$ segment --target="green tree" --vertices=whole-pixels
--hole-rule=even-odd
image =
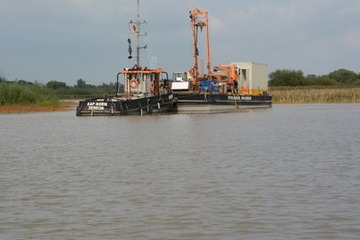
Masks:
[[[15,81],[19,84],[28,85],[33,85],[33,83],[25,80],[19,79],[21,80],[17,80]]]
[[[77,85],[75,85],[79,88],[86,88],[87,86],[86,81],[80,78],[80,79],[77,80]]]
[[[67,88],[66,83],[57,81],[55,80],[51,80],[53,81],[49,81],[46,86],[49,88],[54,89],[66,88],[66,86]]]
[[[313,78],[312,85],[325,86],[331,86],[339,84],[337,81],[327,76],[320,76]]]
[[[328,76],[333,79],[337,81],[337,82],[344,83],[350,83],[354,82],[359,79],[359,75],[352,71],[344,69],[340,69],[335,71],[334,71],[330,73],[329,74]]]
[[[305,78],[303,72],[300,70],[276,70],[276,71],[269,74],[270,82],[269,80],[269,85],[272,86],[297,86],[306,85]]]

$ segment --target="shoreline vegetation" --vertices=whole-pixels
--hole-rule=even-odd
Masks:
[[[96,96],[113,95],[116,88],[115,83],[104,84],[96,86],[88,84],[82,79],[78,79],[76,85],[69,87],[66,83],[55,80],[50,81],[46,84],[21,80],[9,81],[0,75],[0,113],[15,113],[61,111],[65,111],[75,109],[78,104],[78,100]],[[306,77],[301,70],[288,70],[277,70],[269,74],[269,87],[268,91],[273,97],[273,104],[299,104],[322,103],[360,103],[360,74],[344,69],[340,69],[323,76],[307,75]],[[120,93],[123,89],[123,85],[119,85]]]
[[[319,103],[360,103],[360,87],[345,87],[333,86],[329,87],[321,86],[307,86],[305,87],[270,87],[269,91],[273,98],[273,104],[296,104]]]
[[[0,83],[0,113],[12,113],[35,112],[58,111],[63,111],[71,108],[74,103],[71,101],[60,101],[58,96],[54,94],[53,90],[43,86],[39,84],[35,84],[23,81],[15,82],[7,82],[3,80]]]
[[[310,86],[306,87],[270,87],[269,92],[273,97],[273,104],[299,104],[332,103],[360,103],[360,87],[339,87]],[[79,100],[69,99],[64,100],[57,100],[34,103],[25,103],[15,104],[17,103],[0,105],[0,113],[19,113],[42,112],[63,111],[67,111],[75,109]]]

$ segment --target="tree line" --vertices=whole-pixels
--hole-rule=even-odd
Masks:
[[[330,73],[326,75],[319,76],[313,75],[309,75],[305,76],[301,70],[277,70],[269,74],[269,86],[294,86],[292,87],[299,86],[335,86],[339,85],[356,86],[360,86],[360,73],[356,73],[352,71],[344,69],[340,69]]]
[[[71,98],[90,97],[106,95],[111,95],[115,94],[116,90],[116,84],[112,82],[108,83],[103,83],[100,85],[95,85],[87,84],[85,80],[82,79],[78,79],[76,85],[72,86],[69,86],[64,82],[59,81],[55,80],[49,81],[46,85],[47,88],[52,89],[55,94],[61,98]]]

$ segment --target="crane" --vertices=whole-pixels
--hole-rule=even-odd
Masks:
[[[194,60],[194,65],[189,71],[190,77],[192,78],[193,84],[194,85],[198,85],[199,82],[203,76],[200,76],[199,71],[199,67],[198,58],[199,54],[198,45],[198,36],[199,28],[200,28],[201,32],[205,26],[206,32],[206,44],[207,66],[207,75],[211,77],[211,63],[210,46],[209,31],[208,16],[208,12],[205,10],[200,10],[197,8],[193,9],[195,10],[189,11],[191,21],[192,35],[193,56]]]

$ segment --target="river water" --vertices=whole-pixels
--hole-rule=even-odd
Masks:
[[[75,117],[75,111],[46,113],[0,115],[0,239],[164,239],[359,239],[360,232],[360,104],[308,104],[302,105],[275,105],[269,109],[262,109],[223,114],[164,115],[111,117]]]

